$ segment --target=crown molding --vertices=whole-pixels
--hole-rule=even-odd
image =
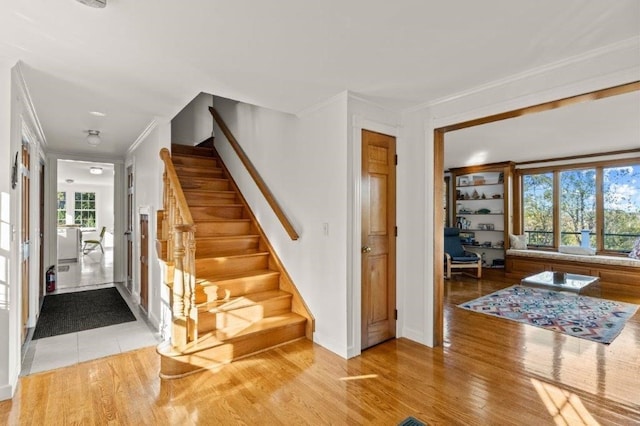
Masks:
[[[66,152],[52,151],[48,151],[49,158],[57,160],[67,160],[89,162],[103,163],[122,164],[124,163],[124,159],[121,157],[112,156],[90,155],[80,153]]]
[[[14,67],[17,85],[24,101],[26,111],[28,115],[36,133],[36,137],[44,150],[47,145],[47,141],[40,122],[38,118],[35,106],[30,95],[29,89],[22,70],[22,61],[18,61]]]
[[[140,145],[158,125],[158,118],[154,117],[146,127],[127,150],[127,155],[129,155],[139,147]]]
[[[534,68],[500,79],[462,91],[417,105],[403,110],[402,113],[410,113],[415,112],[466,97],[515,82],[537,76],[574,64],[616,52],[635,49],[636,51],[640,49],[640,36],[634,36],[634,37],[617,42],[557,61]]]

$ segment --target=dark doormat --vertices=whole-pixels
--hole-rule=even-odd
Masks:
[[[116,288],[111,286],[110,288],[55,295],[49,295],[45,297],[40,315],[32,339],[36,339],[65,334],[137,320]]]

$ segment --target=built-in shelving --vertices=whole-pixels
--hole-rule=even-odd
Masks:
[[[513,170],[513,163],[509,162],[489,165],[451,169],[452,196],[453,200],[451,216],[453,226],[458,226],[461,230],[461,236],[464,248],[482,255],[484,267],[499,269],[504,267],[505,250],[508,246],[508,237],[509,231],[512,227],[511,218],[511,207],[509,203]]]

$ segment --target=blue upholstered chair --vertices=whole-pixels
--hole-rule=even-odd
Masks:
[[[476,278],[481,278],[482,262],[480,255],[479,254],[465,251],[460,239],[460,232],[459,228],[452,228],[448,227],[444,229],[445,274],[445,278],[451,278],[451,269],[465,269],[469,268],[476,269]]]

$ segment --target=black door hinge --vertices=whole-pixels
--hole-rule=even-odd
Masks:
[[[394,232],[396,238],[398,235],[398,227],[396,226],[394,228]]]
[[[396,154],[394,158],[395,160],[395,165],[398,165],[398,155]]]
[[[394,311],[394,319],[397,320],[398,318],[398,311],[396,308]]]

